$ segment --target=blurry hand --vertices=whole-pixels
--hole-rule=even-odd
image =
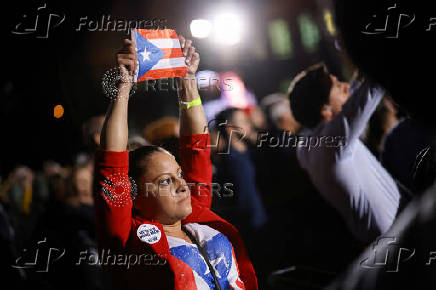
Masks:
[[[120,87],[126,87],[130,88],[133,80],[133,76],[135,75],[138,62],[137,57],[136,50],[136,46],[134,42],[128,39],[124,39],[122,49],[118,52],[116,56],[116,60],[121,72],[121,79],[118,85]]]
[[[192,46],[192,40],[186,39],[181,35],[179,35],[179,38],[182,51],[186,59],[187,71],[187,73],[186,77],[191,78],[195,77],[195,72],[196,74],[199,65],[200,59],[200,55],[196,52],[195,47]]]

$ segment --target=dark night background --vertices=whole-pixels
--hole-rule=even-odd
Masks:
[[[16,164],[23,164],[37,170],[42,166],[42,160],[52,159],[64,165],[70,164],[74,155],[83,146],[81,129],[83,122],[92,116],[104,113],[108,102],[104,96],[100,84],[103,73],[114,66],[114,56],[124,36],[125,32],[76,31],[81,17],[101,21],[102,15],[110,15],[111,19],[134,20],[165,19],[166,27],[176,29],[178,33],[190,37],[189,24],[191,20],[213,14],[221,4],[231,3],[246,17],[245,39],[234,47],[222,47],[203,39],[193,40],[202,57],[200,69],[223,70],[235,70],[242,74],[248,88],[253,90],[259,100],[266,95],[285,88],[291,78],[305,67],[322,59],[328,63],[333,73],[341,76],[342,70],[335,56],[333,40],[326,31],[322,13],[328,5],[325,1],[195,1],[184,1],[76,1],[72,2],[50,1],[14,1],[6,3],[1,20],[3,65],[4,69],[0,83],[1,94],[0,109],[2,140],[1,173],[4,177]],[[173,93],[155,95],[138,92],[134,100],[132,118],[143,124],[165,114],[176,115],[178,107]],[[284,19],[288,24],[292,39],[292,55],[288,57],[274,57],[269,44],[267,22],[276,18]],[[50,13],[64,15],[66,20],[57,27],[51,28],[47,39],[35,37],[46,33],[43,28],[35,34],[19,35],[10,33],[19,22],[25,23],[24,13],[30,19],[45,2],[47,9],[41,10],[40,27],[45,27]],[[296,18],[302,13],[307,14],[318,25],[321,38],[315,51],[307,51],[302,47],[300,33]],[[60,104],[66,109],[61,119],[53,118],[53,108]],[[154,107],[143,114],[140,109]]]
[[[1,134],[0,183],[6,181],[12,170],[20,165],[28,166],[36,173],[41,173],[44,161],[53,160],[68,168],[72,168],[79,153],[89,150],[83,136],[83,125],[92,117],[104,114],[109,102],[102,89],[101,82],[104,73],[115,66],[115,55],[126,35],[125,31],[91,31],[86,26],[77,31],[81,17],[100,22],[103,16],[110,16],[111,20],[162,20],[164,25],[193,40],[201,58],[199,70],[236,71],[259,101],[267,95],[278,92],[285,93],[292,78],[310,65],[324,60],[332,74],[343,80],[349,80],[355,67],[343,50],[334,23],[342,24],[342,37],[353,61],[361,70],[383,85],[398,104],[399,117],[410,116],[420,124],[417,134],[427,141],[429,130],[421,134],[421,126],[432,128],[434,134],[434,103],[431,93],[434,88],[434,76],[422,68],[427,67],[434,70],[435,58],[429,56],[434,54],[436,23],[431,34],[424,30],[430,17],[436,17],[429,4],[425,6],[413,1],[402,7],[408,13],[416,12],[418,16],[414,26],[401,30],[403,37],[393,41],[382,36],[369,38],[360,32],[362,25],[373,12],[385,13],[389,1],[360,1],[336,0],[338,13],[335,18],[333,5],[330,0],[248,0],[239,1],[223,0],[193,0],[173,1],[169,0],[47,1],[15,1],[3,2],[0,26],[2,31],[1,54],[3,69],[0,80],[0,130]],[[274,271],[298,265],[290,280],[303,281],[299,289],[319,289],[334,277],[338,277],[367,245],[357,242],[346,227],[338,212],[322,198],[298,164],[295,155],[286,155],[289,159],[272,161],[265,156],[283,156],[272,151],[258,154],[267,161],[256,165],[261,173],[272,171],[271,179],[257,180],[264,188],[263,197],[270,221],[258,232],[243,233],[261,286],[267,285]],[[178,116],[178,105],[175,91],[146,91],[142,82],[129,105],[129,132],[134,133],[162,116]],[[191,37],[190,24],[193,19],[209,19],[226,10],[241,16],[244,26],[241,42],[230,47],[209,40]],[[73,239],[79,231],[74,226],[83,223],[77,216],[90,218],[86,224],[90,233],[94,231],[94,211],[91,205],[86,212],[68,211],[56,204],[42,215],[42,222],[47,224],[49,241],[60,247],[77,245]],[[422,188],[434,183],[436,172],[434,152],[417,178]],[[71,268],[78,271],[78,267],[66,267],[62,277],[55,271],[50,273],[63,289],[77,289],[76,285],[65,285],[64,277],[79,281],[82,272],[70,273]],[[38,29],[34,34],[20,35],[12,33],[18,23],[30,27],[38,13],[39,17]],[[65,21],[58,26],[50,28],[48,38],[37,38],[45,34],[50,14],[65,16]],[[393,155],[393,170],[402,166],[402,157],[408,157],[400,143]],[[54,118],[54,107],[62,105],[65,111],[62,117]],[[11,259],[17,257],[25,241],[15,244],[17,253],[11,251]],[[291,49],[284,52],[276,48],[288,41]],[[416,141],[412,133],[397,140]],[[29,214],[24,220],[31,224],[38,220]],[[383,122],[374,117],[368,126],[371,132],[371,123]],[[430,224],[425,231],[418,228],[419,234],[426,235]],[[60,217],[70,218],[70,224],[64,223]],[[416,156],[413,151],[410,160],[413,165]],[[26,227],[19,234],[30,234]],[[52,17],[52,26],[59,19]],[[34,244],[35,240],[29,239],[29,244]],[[25,281],[33,284],[32,278]],[[45,4],[46,8],[37,12]]]

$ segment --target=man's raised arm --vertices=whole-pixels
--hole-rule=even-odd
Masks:
[[[343,106],[341,113],[333,119],[327,127],[325,132],[327,136],[340,136],[345,138],[345,146],[343,149],[347,148],[351,148],[355,141],[359,139],[373,113],[384,96],[385,91],[379,85],[367,80],[363,80],[355,89],[351,96]],[[342,148],[342,146],[337,147]]]

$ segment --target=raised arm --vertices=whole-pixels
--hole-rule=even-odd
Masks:
[[[178,94],[180,103],[180,136],[199,134],[208,134],[207,123],[203,107],[201,104],[196,106],[191,106],[187,109],[188,103],[200,98],[200,97],[195,79],[195,74],[198,68],[200,59],[199,54],[196,52],[191,40],[187,40],[182,36],[180,36],[181,47],[186,58],[187,72],[185,79],[179,78],[178,81]]]
[[[129,94],[132,84],[131,80],[133,76],[136,65],[136,55],[134,43],[130,39],[125,39],[123,48],[117,55],[117,64],[119,65],[121,76],[121,80],[118,85],[118,89],[119,89],[117,98],[110,103],[102,130],[101,137],[101,145],[103,150],[121,152],[126,150],[128,139],[128,106]]]
[[[181,164],[186,182],[191,184],[191,195],[193,205],[198,205],[204,207],[210,208],[212,200],[211,190],[212,174],[212,167],[210,159],[210,154],[209,137],[206,118],[203,107],[200,102],[200,97],[195,79],[195,74],[198,68],[200,57],[193,46],[191,40],[186,40],[180,35],[180,41],[181,47],[186,58],[187,72],[185,79],[178,79],[178,88],[180,108],[179,119],[180,117],[180,136]]]
[[[384,90],[378,85],[367,80],[363,80],[355,89],[351,96],[343,106],[341,113],[337,116],[326,126],[326,130],[323,135],[330,136],[338,136],[345,137],[345,146],[336,147],[342,151],[352,147],[359,138],[380,101],[381,101],[384,95]]]
[[[107,112],[101,136],[101,144],[102,148],[96,152],[95,191],[96,224],[98,243],[100,248],[109,248],[115,251],[124,247],[129,235],[131,228],[131,214],[132,204],[130,180],[128,174],[129,162],[129,154],[126,150],[128,138],[127,115],[129,94],[131,87],[133,73],[135,68],[136,56],[134,44],[129,40],[124,40],[124,44],[123,48],[117,55],[117,63],[120,68],[121,80],[118,85],[119,88],[117,98],[111,102]]]

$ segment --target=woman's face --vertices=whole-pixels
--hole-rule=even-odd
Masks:
[[[148,157],[146,161],[146,171],[141,181],[142,185],[141,192],[150,198],[154,199],[154,205],[155,219],[162,224],[172,224],[187,217],[192,211],[191,205],[190,190],[182,176],[181,168],[173,156],[166,152],[155,152]],[[141,202],[140,198],[137,202]]]

